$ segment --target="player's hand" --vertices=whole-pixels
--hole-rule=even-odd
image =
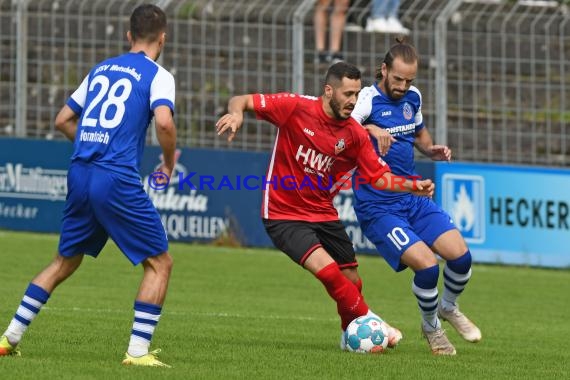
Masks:
[[[430,158],[435,161],[450,161],[452,152],[447,146],[443,145],[432,145],[430,148]]]
[[[156,177],[155,180],[157,185],[167,185],[169,182],[172,176],[173,169],[166,166],[167,165],[162,164],[159,169],[158,172],[162,172],[163,173],[167,176],[166,178],[162,177]]]
[[[411,193],[415,195],[422,196],[426,196],[430,198],[433,197],[434,192],[435,188],[435,185],[431,179],[426,179],[422,180],[414,180],[413,182],[412,189]]]
[[[167,175],[169,179],[172,175],[172,169],[168,167],[163,164],[162,166],[161,164],[159,171]]]
[[[229,113],[221,117],[216,124],[216,129],[218,136],[223,134],[228,130],[228,142],[231,142],[234,138],[237,132],[241,127],[243,123],[244,118],[243,113],[233,112],[235,113]]]
[[[363,126],[373,138],[374,137],[377,141],[380,155],[386,155],[390,147],[396,140],[388,131],[373,124],[368,124]]]

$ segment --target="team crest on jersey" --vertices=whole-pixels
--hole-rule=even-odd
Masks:
[[[337,155],[342,152],[345,148],[346,147],[344,139],[339,139],[335,145],[335,154]]]
[[[403,108],[403,115],[406,120],[410,120],[413,116],[413,112],[412,108],[409,103],[405,102]]]

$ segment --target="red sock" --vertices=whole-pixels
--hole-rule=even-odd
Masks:
[[[344,331],[350,322],[357,317],[364,315],[368,312],[368,307],[358,289],[356,285],[354,284],[343,275],[336,263],[331,263],[316,273],[316,277],[322,282],[330,296],[337,302],[337,310],[341,319],[341,327]]]
[[[355,284],[355,285],[360,293],[362,294],[363,283],[360,277]]]

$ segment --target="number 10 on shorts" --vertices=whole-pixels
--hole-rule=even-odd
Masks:
[[[410,239],[401,227],[396,227],[392,229],[392,231],[387,234],[387,236],[390,240],[396,247],[399,251],[401,251],[403,246],[407,245],[410,241]]]

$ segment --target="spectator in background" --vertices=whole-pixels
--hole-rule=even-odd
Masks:
[[[410,30],[404,27],[399,20],[398,15],[400,4],[400,0],[372,0],[371,15],[367,22],[366,31],[369,32],[374,32],[393,33],[406,35],[410,34]]]
[[[343,32],[346,21],[347,11],[351,0],[318,0],[315,10],[314,15],[315,43],[318,56],[318,63],[337,63],[344,59],[341,52],[340,53]],[[325,50],[326,43],[327,19],[330,3],[334,2],[332,11],[330,15],[330,30],[328,42],[329,50]]]
[[[368,12],[369,5],[371,0],[358,1],[356,0],[351,0],[350,3],[345,26],[344,31],[349,32],[360,32],[364,31],[364,27],[365,25],[362,21],[364,11]],[[357,8],[352,11],[351,10],[356,4]]]

